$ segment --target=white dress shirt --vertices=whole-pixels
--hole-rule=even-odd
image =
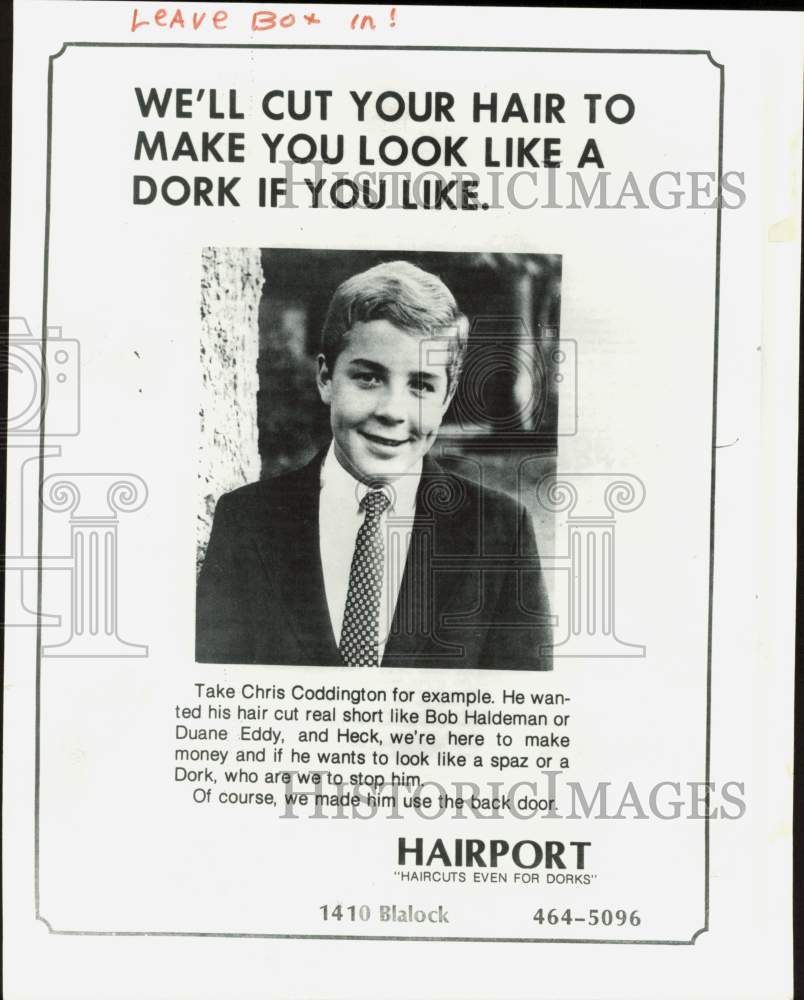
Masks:
[[[365,515],[358,505],[370,488],[357,480],[340,465],[331,444],[321,468],[321,488],[319,504],[319,523],[320,551],[327,603],[335,640],[339,646],[347,597],[351,565],[357,534]],[[390,483],[386,491],[392,503],[380,518],[385,550],[384,566],[379,614],[379,640],[378,663],[382,662],[383,653],[393,619],[406,562],[415,514],[416,498],[421,472],[421,461],[417,467]]]

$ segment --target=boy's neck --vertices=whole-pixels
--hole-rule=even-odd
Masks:
[[[393,497],[393,505],[397,512],[414,509],[422,470],[422,459],[412,469],[393,477],[374,477],[370,480],[365,480],[354,474],[353,470],[341,461],[333,441],[324,457],[321,469],[322,487],[325,481],[339,492],[348,492],[353,499],[359,500],[365,491],[387,486]],[[341,482],[340,491],[335,484]]]

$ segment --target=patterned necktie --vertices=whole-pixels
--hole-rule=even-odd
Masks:
[[[380,522],[381,516],[390,504],[390,499],[384,492],[377,490],[365,494],[359,506],[366,514],[357,534],[351,568],[339,649],[345,665],[360,667],[379,667],[379,614],[384,564],[384,542]]]

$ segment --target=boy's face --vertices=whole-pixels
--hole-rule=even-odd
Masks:
[[[433,341],[398,328],[385,319],[356,323],[346,335],[343,348],[330,372],[322,355],[319,359],[318,385],[322,400],[329,406],[336,456],[344,468],[363,482],[384,481],[403,474],[414,468],[433,444],[452,395],[448,390],[447,353],[442,340]]]

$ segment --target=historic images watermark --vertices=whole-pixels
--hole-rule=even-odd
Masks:
[[[634,782],[586,781],[568,780],[561,771],[543,770],[541,781],[491,782],[421,780],[409,774],[404,781],[385,782],[382,775],[367,776],[359,783],[347,783],[342,775],[321,770],[301,772],[290,770],[282,773],[284,801],[282,818],[341,819],[403,819],[413,814],[421,820],[457,819],[494,820],[510,817],[518,820],[549,819],[574,820],[672,820],[741,819],[746,812],[745,783],[737,780],[715,781],[663,779],[641,787]],[[192,794],[195,802],[210,802],[211,788],[197,787]]]
[[[48,327],[44,338],[35,337],[25,317],[8,317],[9,414],[4,420],[10,482],[18,483],[20,493],[13,504],[19,518],[18,550],[6,554],[4,566],[7,590],[7,626],[62,630],[65,619],[69,634],[59,642],[43,642],[42,655],[58,657],[147,657],[148,645],[126,641],[119,633],[119,514],[138,512],[147,501],[148,489],[142,477],[127,473],[42,473],[45,460],[62,458],[62,438],[76,437],[81,431],[80,341],[64,337],[60,327]],[[68,574],[67,607],[38,609],[37,589],[39,573]],[[39,519],[46,514],[68,514],[69,533],[63,549],[39,551]]]
[[[322,159],[307,160],[301,153],[297,159],[276,159],[276,163],[285,173],[273,176],[261,195],[260,205],[278,208],[435,210],[497,210],[510,207],[519,210],[682,210],[740,209],[746,202],[745,175],[743,171],[699,171],[663,170],[645,177],[632,171],[596,170],[592,176],[578,170],[560,171],[545,164],[538,169],[498,170],[490,169],[479,173],[471,170],[439,171],[374,170],[340,171],[329,168]]]

